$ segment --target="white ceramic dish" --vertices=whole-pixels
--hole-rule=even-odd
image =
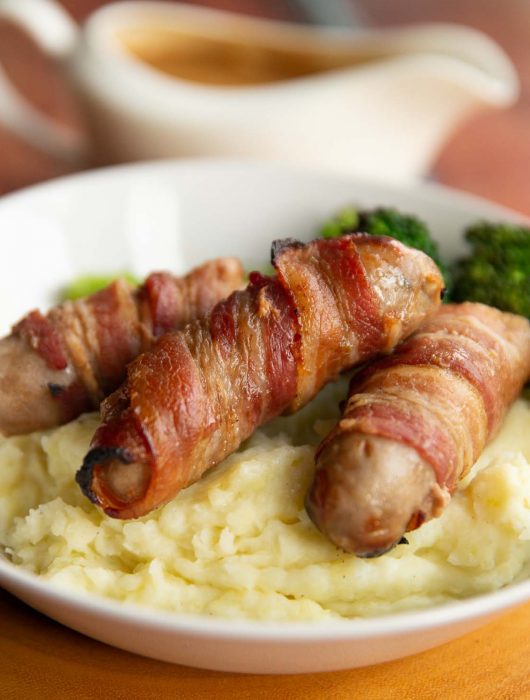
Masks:
[[[320,222],[340,206],[353,202],[366,206],[387,203],[418,214],[429,222],[445,253],[453,256],[463,249],[459,233],[467,223],[480,217],[512,219],[522,217],[478,199],[435,186],[389,187],[338,177],[308,173],[277,166],[229,161],[183,161],[154,163],[103,170],[55,181],[0,200],[0,319],[3,331],[30,307],[49,305],[60,285],[79,273],[130,269],[142,275],[152,268],[168,267],[178,272],[213,255],[238,254],[248,265],[262,265],[267,258],[271,239],[281,237],[310,238]],[[433,609],[374,619],[319,623],[270,623],[203,618],[152,611],[65,591],[19,569],[0,557],[0,584],[33,607],[76,630],[118,647],[162,660],[218,670],[260,673],[294,673],[324,671],[367,665],[402,657],[439,645],[482,625],[508,608],[530,599],[530,581],[521,582],[495,593]]]

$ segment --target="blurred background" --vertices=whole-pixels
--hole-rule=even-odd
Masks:
[[[530,215],[530,2],[526,0],[416,0],[346,0],[336,3],[325,0],[194,0],[191,4],[208,6],[240,13],[295,22],[310,23],[329,21],[341,24],[353,23],[368,27],[383,27],[431,21],[456,22],[476,28],[488,34],[504,49],[515,65],[521,82],[521,95],[516,105],[508,109],[488,111],[476,115],[457,130],[440,150],[429,175],[430,179],[486,197]],[[0,61],[13,82],[36,106],[62,123],[79,129],[83,128],[75,100],[54,66],[23,33],[7,22],[0,24]],[[75,168],[34,150],[0,126],[0,195],[37,182],[72,172]],[[61,4],[77,22],[82,22],[92,11],[108,3],[103,0],[62,0]]]

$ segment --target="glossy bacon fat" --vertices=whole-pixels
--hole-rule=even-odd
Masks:
[[[141,352],[149,348],[157,337],[209,312],[215,304],[243,285],[243,271],[239,260],[228,258],[210,261],[181,278],[163,272],[151,274],[140,288],[135,289],[124,280],[118,280],[99,292],[74,302],[67,302],[54,308],[46,315],[34,310],[14,327],[11,335],[0,341],[0,433],[7,435],[25,433],[58,425],[74,418],[84,411],[98,407],[101,399],[119,386],[125,377],[125,366]]]
[[[260,425],[283,412],[300,408],[337,374],[379,352],[388,351],[439,307],[442,284],[440,273],[432,261],[420,251],[411,250],[391,239],[354,234],[333,240],[319,240],[305,245],[289,240],[273,244],[273,261],[278,277],[265,277],[253,272],[248,287],[218,304],[208,317],[160,339],[153,349],[129,365],[126,383],[102,405],[103,420],[77,478],[85,494],[112,516],[126,519],[141,516],[166,501],[236,449]]]
[[[458,483],[468,472],[498,428],[510,403],[517,397],[530,374],[530,324],[527,319],[480,304],[466,303],[459,305],[446,305],[390,356],[369,366],[353,379],[342,418],[317,451],[317,471],[307,499],[308,512],[319,528],[339,547],[362,556],[378,556],[397,544],[405,532],[440,514]]]

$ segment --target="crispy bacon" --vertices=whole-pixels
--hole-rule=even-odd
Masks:
[[[527,319],[499,311],[481,304],[445,305],[390,356],[370,365],[353,379],[342,418],[316,452],[317,471],[307,499],[308,510],[315,523],[340,547],[364,556],[373,556],[384,552],[398,542],[406,529],[413,529],[441,512],[459,482],[467,473],[498,428],[511,402],[517,397],[530,374],[530,324]],[[395,460],[388,460],[389,445],[394,445]]]
[[[14,326],[13,333],[26,340],[31,347],[40,355],[51,369],[60,370],[66,369],[68,363],[68,359],[62,339],[61,335],[50,319],[42,315],[38,310],[34,310]]]
[[[354,234],[333,240],[319,240],[306,245],[290,240],[273,245],[273,261],[278,277],[265,277],[253,272],[248,288],[219,303],[208,317],[161,338],[150,352],[144,353],[128,367],[126,383],[102,405],[103,423],[96,433],[77,479],[85,494],[113,517],[125,518],[138,517],[165,502],[227,456],[260,425],[283,412],[297,410],[340,372],[380,351],[386,351],[420,324],[440,303],[442,279],[431,259],[390,239]]]
[[[150,347],[159,335],[183,326],[190,321],[209,312],[216,303],[243,285],[243,271],[240,262],[231,258],[210,261],[181,278],[163,272],[151,274],[142,286],[135,289],[124,280],[118,280],[99,292],[74,302],[67,302],[50,310],[46,316],[34,310],[14,326],[11,336],[0,341],[0,433],[7,434],[23,433],[60,424],[98,406],[102,398],[118,387],[124,379],[126,365],[142,351]]]

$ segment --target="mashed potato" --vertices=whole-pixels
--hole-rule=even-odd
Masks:
[[[55,430],[0,441],[0,544],[11,561],[59,585],[163,609],[212,615],[282,620],[300,620],[377,615],[400,610],[425,607],[496,589],[530,574],[530,405],[520,399],[512,408],[498,437],[487,449],[443,516],[408,535],[409,542],[378,559],[362,560],[337,550],[314,527],[304,511],[304,495],[312,476],[314,447],[336,418],[336,399],[345,393],[344,382],[336,383],[296,416],[279,419],[257,433],[235,454],[155,513],[135,521],[117,521],[103,515],[83,497],[73,479],[98,422],[92,414]]]

